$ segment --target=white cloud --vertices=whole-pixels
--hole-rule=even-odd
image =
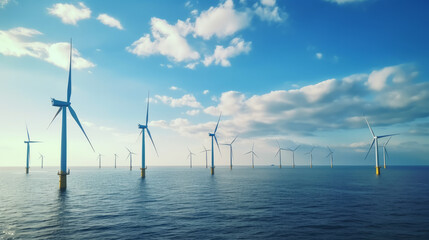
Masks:
[[[158,54],[166,56],[176,62],[195,60],[200,58],[200,54],[192,49],[184,37],[193,29],[188,19],[185,23],[179,19],[176,25],[169,25],[166,20],[153,17],[151,20],[151,34],[146,34],[136,41],[130,46],[125,49],[130,52],[143,57]],[[151,41],[151,36],[155,40]]]
[[[190,110],[186,111],[186,114],[191,116],[195,116],[195,115],[199,114],[200,110],[196,109],[192,110]]]
[[[179,88],[175,86],[171,86],[170,89],[171,90],[175,91],[176,90],[180,89]]]
[[[328,2],[337,3],[339,5],[349,3],[353,3],[367,1],[365,0],[324,0]]]
[[[197,18],[195,22],[195,35],[203,37],[203,39],[210,39],[214,34],[219,38],[223,38],[235,34],[236,32],[245,28],[250,25],[251,16],[246,12],[239,12],[234,9],[234,5],[232,0],[227,0],[223,3],[220,3],[218,7],[211,7],[207,10],[202,12]]]
[[[323,54],[319,52],[315,54],[317,59],[322,59],[323,58]]]
[[[200,64],[197,62],[192,62],[194,63],[190,63],[185,66],[186,68],[191,69],[192,69],[192,70],[196,68],[196,65]]]
[[[203,93],[205,95],[209,93],[209,90],[204,90]]]
[[[172,107],[182,107],[186,106],[194,108],[202,108],[202,105],[198,102],[194,96],[190,94],[186,94],[180,98],[173,98],[168,96],[164,96],[156,95],[155,97],[165,104],[167,104],[171,106]]]
[[[261,0],[260,4],[256,3],[253,5],[255,14],[260,17],[261,20],[271,22],[280,22],[284,21],[287,17],[287,14],[280,9],[279,8],[276,4],[276,0]]]
[[[382,90],[386,86],[386,82],[390,79],[395,83],[399,83],[404,82],[417,76],[418,72],[413,70],[412,66],[403,64],[403,65],[392,66],[386,67],[380,70],[376,70],[372,72],[369,76],[368,80],[368,84],[371,89],[378,91]]]
[[[71,4],[64,4],[60,3],[54,4],[52,8],[48,8],[49,15],[50,14],[58,17],[61,19],[63,23],[68,24],[76,25],[78,21],[90,18],[91,14],[91,10],[87,7],[81,2],[79,2],[77,7]]]
[[[248,53],[251,49],[251,42],[245,42],[243,39],[239,38],[235,38],[230,42],[230,46],[229,46],[225,48],[222,46],[218,45],[215,50],[212,56],[206,56],[203,62],[205,66],[210,66],[213,62],[217,65],[221,64],[219,65],[226,67],[231,66],[229,59],[230,58],[234,57],[242,53]]]
[[[11,0],[0,0],[0,8],[4,8],[10,1]]]
[[[27,40],[27,38],[42,34],[37,30],[20,27],[4,31],[0,31],[0,42],[2,43],[0,46],[0,53],[7,56],[13,56],[18,57],[25,56],[29,56],[43,60],[64,69],[68,69],[70,45],[66,42],[52,43],[32,42]],[[96,65],[91,62],[81,57],[79,51],[73,47],[73,52],[72,64],[74,69],[81,69],[93,67]]]
[[[196,9],[195,9],[191,11],[191,14],[195,16],[196,15],[198,14],[198,10]]]
[[[108,26],[116,28],[120,30],[123,30],[123,26],[121,25],[120,21],[106,14],[99,14],[99,16],[97,18],[100,22]]]

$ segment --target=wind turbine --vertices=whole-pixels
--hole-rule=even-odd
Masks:
[[[380,175],[380,171],[378,153],[378,139],[386,137],[394,136],[399,134],[393,134],[378,136],[375,135],[366,117],[365,119],[367,124],[372,136],[373,136],[373,140],[367,154],[365,158],[366,159],[374,144],[375,142],[375,153],[376,171],[376,175]]]
[[[312,168],[312,153],[315,147],[313,146],[311,150],[305,154],[308,155],[306,154],[310,155],[310,168]]]
[[[114,168],[116,168],[116,161],[118,156],[115,152],[114,157]]]
[[[189,157],[190,161],[190,168],[192,168],[192,155],[196,156],[197,155],[193,153],[189,148],[188,146],[189,155],[188,153],[187,160]]]
[[[225,145],[230,147],[230,169],[232,169],[232,165],[233,153],[232,144],[234,143],[238,136],[236,136],[231,143],[227,144],[229,143],[224,143],[219,145]]]
[[[211,138],[211,161],[212,159],[211,168],[211,175],[214,175],[214,167],[215,169],[214,162],[214,140],[215,140],[218,147],[219,153],[221,154],[218,142],[216,136],[216,134],[218,127],[221,116],[221,113],[220,115],[215,128],[213,133],[209,133],[209,135]]]
[[[145,125],[138,124],[138,128],[141,129],[140,135],[142,136],[142,161],[141,174],[141,178],[145,178],[145,171],[147,167],[146,168],[145,159],[145,130],[147,130],[148,135],[156,152],[157,156],[159,156],[155,145],[151,136],[150,129],[149,131],[148,124],[149,105],[149,93],[148,91],[147,106],[146,121]]]
[[[244,154],[244,155],[251,154],[252,166],[253,169],[254,167],[254,156],[258,157],[259,159],[258,155],[254,152],[254,144],[253,142],[252,149],[252,150]]]
[[[207,152],[212,151],[207,149],[206,149],[204,145],[203,146],[204,150],[199,153],[201,153],[205,152],[206,158],[206,169],[208,167],[207,163],[208,155],[207,157]]]
[[[329,147],[328,145],[327,147],[329,151],[329,154],[325,157],[329,157],[330,155],[330,164],[332,169],[333,167],[333,152]]]
[[[70,59],[69,72],[67,92],[67,102],[57,100],[53,98],[51,100],[53,107],[59,107],[59,109],[52,120],[50,124],[51,124],[62,110],[62,123],[61,146],[61,170],[57,173],[60,177],[60,189],[66,189],[67,185],[67,175],[70,173],[67,170],[67,122],[66,124],[67,118],[67,109],[69,110],[71,115],[78,125],[82,131],[89,143],[93,151],[95,151],[79,120],[74,110],[71,106],[71,102],[70,101],[72,89],[71,82],[72,47],[72,43],[70,40]]]
[[[26,124],[27,136],[28,140],[23,142],[27,144],[27,150],[26,167],[26,174],[30,173],[29,172],[29,168],[30,154],[30,143],[38,143],[41,141],[32,141],[31,142],[30,137],[27,125]]]
[[[129,154],[127,158],[126,157],[126,161],[129,157],[130,161],[130,172],[132,169],[132,155],[137,155],[133,152],[131,152],[127,147],[126,149],[128,150]]]
[[[386,158],[389,157],[388,154],[387,149],[386,147],[389,142],[391,138],[390,136],[387,142],[383,144],[383,154],[384,164],[384,168],[386,168]]]
[[[39,153],[40,157],[38,158],[41,159],[41,167],[43,170],[43,164],[44,156],[43,155]]]
[[[99,168],[101,168],[101,163],[102,159],[101,158],[103,155],[99,153],[98,156],[99,164]]]
[[[281,156],[281,152],[282,150],[286,150],[288,149],[281,148],[279,142],[276,140],[278,147],[279,147],[277,152],[275,156],[275,158],[278,154],[279,156],[279,168],[282,168]]]
[[[296,150],[301,146],[299,145],[294,149],[289,148],[284,150],[291,151],[292,153],[292,157],[293,155],[292,162],[292,167],[295,168],[294,154]]]

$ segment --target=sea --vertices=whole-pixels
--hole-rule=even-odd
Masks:
[[[104,167],[100,168],[72,167],[66,191],[59,191],[57,168],[31,168],[27,176],[24,168],[0,168],[0,239],[378,239],[429,239],[429,166],[390,166],[386,169],[381,168],[381,175],[376,177],[374,166],[336,166],[332,168],[323,166],[287,168],[280,168],[272,166],[258,166],[253,169],[249,167],[236,167],[231,170],[227,167],[216,167],[213,177],[205,167],[148,167],[145,179],[140,179],[140,169]]]

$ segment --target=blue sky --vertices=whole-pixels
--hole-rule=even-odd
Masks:
[[[31,137],[44,143],[32,145],[31,166],[39,166],[39,153],[45,154],[45,165],[59,166],[60,146],[60,118],[46,129],[56,110],[50,103],[50,97],[65,101],[66,96],[69,41],[73,37],[72,104],[95,148],[94,154],[73,119],[68,120],[68,154],[70,166],[96,166],[98,153],[105,154],[105,165],[113,165],[113,153],[121,155],[119,165],[127,165],[125,146],[141,155],[137,124],[144,123],[146,94],[150,91],[150,128],[159,151],[159,159],[152,148],[148,148],[147,165],[187,165],[187,147],[196,152],[202,151],[202,145],[209,146],[208,132],[213,130],[219,113],[224,113],[219,128],[219,142],[227,142],[239,135],[234,147],[234,162],[239,165],[250,165],[250,157],[242,155],[255,143],[255,152],[262,158],[256,160],[256,165],[275,164],[276,140],[285,148],[302,145],[295,155],[298,166],[308,164],[308,152],[314,144],[314,165],[329,165],[327,144],[334,150],[334,163],[345,165],[374,165],[374,154],[363,160],[372,139],[363,118],[364,113],[378,135],[398,133],[388,145],[391,164],[428,164],[429,103],[428,60],[427,1],[374,0],[252,1],[64,1],[42,1],[0,0],[0,82],[1,136],[0,140],[1,166],[23,166],[25,162],[25,123],[29,126]],[[228,165],[228,147],[221,147],[222,156],[217,156],[217,165]],[[203,165],[205,155],[200,154],[194,159],[194,165]],[[289,153],[283,153],[283,165],[291,162]]]

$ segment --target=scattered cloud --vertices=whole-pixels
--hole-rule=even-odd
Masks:
[[[418,75],[418,72],[413,69],[413,65],[407,64],[400,65],[387,67],[380,70],[374,70],[369,76],[368,82],[368,86],[372,89],[378,91],[382,90],[386,87],[386,83],[389,79],[395,83],[401,83],[412,79]]]
[[[99,14],[98,18],[97,16],[97,20],[98,20],[105,25],[109,26],[110,27],[116,28],[120,30],[123,30],[123,26],[121,25],[120,21],[106,14]]]
[[[191,116],[195,116],[195,115],[199,114],[200,110],[196,109],[192,110],[190,110],[186,111],[186,114]]]
[[[168,96],[164,96],[156,95],[155,98],[158,99],[165,104],[167,104],[171,106],[172,107],[182,107],[186,106],[194,108],[202,108],[202,105],[198,102],[194,96],[190,94],[186,94],[180,98],[173,98]]]
[[[205,95],[209,93],[209,90],[204,90],[203,93]]]
[[[68,69],[69,59],[70,44],[66,42],[52,43],[34,42],[28,41],[28,38],[43,34],[35,29],[31,29],[20,27],[5,31],[0,30],[0,42],[3,42],[0,46],[0,53],[7,56],[14,56],[16,57],[29,56],[43,60],[64,69]],[[95,64],[81,57],[79,51],[73,47],[72,55],[73,53],[72,64],[74,69],[82,69],[94,67]]]
[[[206,56],[203,62],[205,66],[209,66],[210,65],[214,62],[214,64],[219,65],[226,67],[231,66],[231,64],[228,59],[236,56],[242,53],[247,53],[250,51],[251,47],[251,42],[245,42],[243,39],[239,38],[235,38],[230,42],[230,46],[229,46],[225,48],[222,46],[218,45],[215,50],[212,56]]]
[[[323,58],[323,54],[319,52],[315,54],[317,59],[322,59]]]
[[[77,6],[70,4],[66,4],[58,3],[53,5],[52,8],[48,8],[49,15],[50,14],[59,17],[63,23],[68,24],[76,25],[78,21],[90,18],[91,14],[91,10],[87,7],[86,7],[84,3],[80,2],[79,2]]]
[[[260,3],[255,3],[253,6],[255,14],[262,20],[264,21],[273,22],[280,22],[284,21],[287,17],[288,15],[276,6],[276,0],[261,0]]]
[[[10,1],[11,0],[0,0],[0,8],[4,8]]]
[[[363,2],[367,0],[324,0],[328,2],[337,3],[339,5],[350,3],[352,3]]]
[[[197,67],[195,66],[199,64],[198,62],[192,62],[194,63],[190,63],[185,66],[187,68],[193,70]]]
[[[169,89],[174,91],[179,89],[179,88],[175,86],[171,86]]]

